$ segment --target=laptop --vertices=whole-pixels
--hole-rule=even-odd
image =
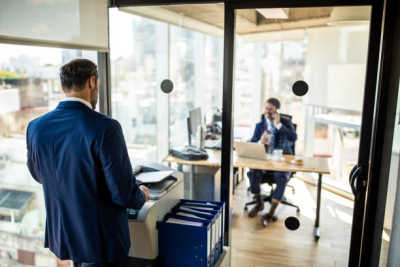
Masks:
[[[263,144],[256,143],[242,142],[235,142],[234,145],[238,157],[252,158],[262,160],[267,160],[267,153],[265,152],[265,148]]]

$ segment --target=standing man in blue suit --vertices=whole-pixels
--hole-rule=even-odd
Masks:
[[[280,101],[275,98],[270,98],[266,101],[264,113],[265,118],[256,124],[255,130],[250,142],[259,142],[265,145],[267,151],[271,153],[275,149],[282,149],[284,154],[294,154],[293,145],[297,138],[296,132],[291,120],[280,116],[280,115],[277,111],[280,107]],[[248,215],[250,217],[256,216],[258,212],[264,210],[264,203],[260,193],[260,185],[263,175],[272,175],[276,183],[276,187],[272,196],[271,206],[269,212],[262,217],[262,221],[268,222],[272,220],[274,213],[282,198],[288,180],[289,180],[291,173],[289,172],[265,171],[252,169],[247,173],[250,181],[250,190],[255,196],[257,203],[250,211]]]
[[[46,221],[45,244],[59,259],[71,259],[76,267],[103,267],[120,266],[129,253],[130,239],[126,208],[140,209],[149,198],[149,190],[143,186],[137,187],[120,124],[115,120],[94,111],[98,100],[98,77],[97,66],[91,61],[84,59],[76,59],[63,66],[60,70],[61,85],[66,97],[65,101],[60,102],[56,109],[30,122],[27,132],[28,167],[33,178],[43,185],[46,209]]]

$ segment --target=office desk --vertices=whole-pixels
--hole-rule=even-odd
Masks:
[[[330,174],[328,162],[327,158],[304,158],[303,164],[299,165],[291,163],[289,162],[295,157],[291,155],[285,155],[285,161],[263,160],[248,158],[237,157],[235,152],[233,155],[233,167],[238,168],[241,175],[243,176],[243,172],[245,168],[254,169],[274,171],[295,172],[318,173],[317,201],[316,214],[314,229],[314,237],[317,242],[320,237],[319,229],[322,183],[322,176],[325,174]],[[163,161],[170,163],[177,163],[179,167],[183,164],[192,166],[192,171],[195,166],[204,166],[221,167],[221,154],[219,150],[211,150],[207,150],[209,157],[207,160],[199,161],[187,161],[170,155]]]
[[[195,160],[197,161],[184,160],[180,158],[170,155],[169,155],[162,161],[169,163],[175,163],[180,165],[201,166],[220,167],[221,165],[221,154],[220,150],[206,149],[208,156],[209,156],[207,160]]]
[[[328,160],[325,158],[304,158],[303,164],[299,165],[289,162],[295,157],[291,155],[285,155],[285,161],[264,160],[260,160],[248,158],[244,158],[238,157],[234,165],[240,168],[247,168],[263,170],[274,171],[294,172],[298,172],[317,173],[319,177],[318,179],[317,198],[317,202],[316,215],[314,229],[314,237],[317,242],[320,237],[319,229],[320,211],[321,194],[322,186],[322,174],[330,174],[330,172],[328,164]]]
[[[192,170],[193,173],[194,171],[194,167],[196,166],[200,166],[215,167],[220,168],[221,166],[221,152],[220,150],[210,149],[205,149],[207,152],[209,156],[207,160],[193,161],[180,159],[180,158],[170,155],[166,157],[163,161],[169,163],[173,163],[178,164],[178,170],[182,171],[182,165],[186,165],[191,166]],[[233,193],[235,193],[236,186],[237,186],[239,182],[243,180],[244,176],[244,168],[237,168],[239,169],[238,176],[236,176],[237,180],[236,182],[234,179],[233,188]],[[237,157],[235,151],[233,154],[233,165],[235,162]],[[236,168],[238,166],[232,165]]]
[[[219,150],[207,149],[206,150],[209,156],[207,160],[193,160],[195,161],[186,160],[170,155],[163,160],[169,164],[173,163],[177,164],[178,170],[186,173],[184,181],[185,186],[185,198],[200,200],[213,200],[220,201],[220,187],[221,183],[220,168],[221,154]],[[184,172],[183,165],[189,166],[191,169]]]

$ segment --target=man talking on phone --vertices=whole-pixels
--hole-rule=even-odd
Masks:
[[[45,245],[60,259],[73,261],[75,267],[107,267],[122,266],[130,247],[130,238],[126,208],[140,209],[150,197],[148,189],[143,186],[137,187],[120,124],[115,120],[95,111],[99,93],[99,83],[97,66],[88,59],[75,59],[60,68],[61,85],[66,97],[54,110],[30,122],[27,131],[28,167],[33,178],[43,186],[46,209],[46,220]]]
[[[259,142],[265,145],[267,152],[271,153],[276,149],[282,149],[284,154],[293,154],[293,150],[292,147],[297,138],[296,132],[291,120],[280,116],[278,112],[280,108],[280,101],[275,98],[270,98],[265,102],[264,117],[258,124],[257,122],[254,133],[251,139],[251,142]],[[291,173],[287,172],[267,171],[251,169],[247,174],[250,181],[250,190],[254,195],[257,202],[255,206],[250,211],[248,215],[250,217],[255,217],[258,213],[264,209],[264,203],[260,193],[260,186],[263,175],[271,175],[274,179],[276,183],[276,187],[272,195],[271,207],[268,213],[261,218],[262,223],[271,221],[278,206],[283,196],[287,182],[290,177]]]

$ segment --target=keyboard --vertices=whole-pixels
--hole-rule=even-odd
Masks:
[[[205,148],[216,149],[221,149],[221,139],[217,140],[205,140],[204,144]]]

